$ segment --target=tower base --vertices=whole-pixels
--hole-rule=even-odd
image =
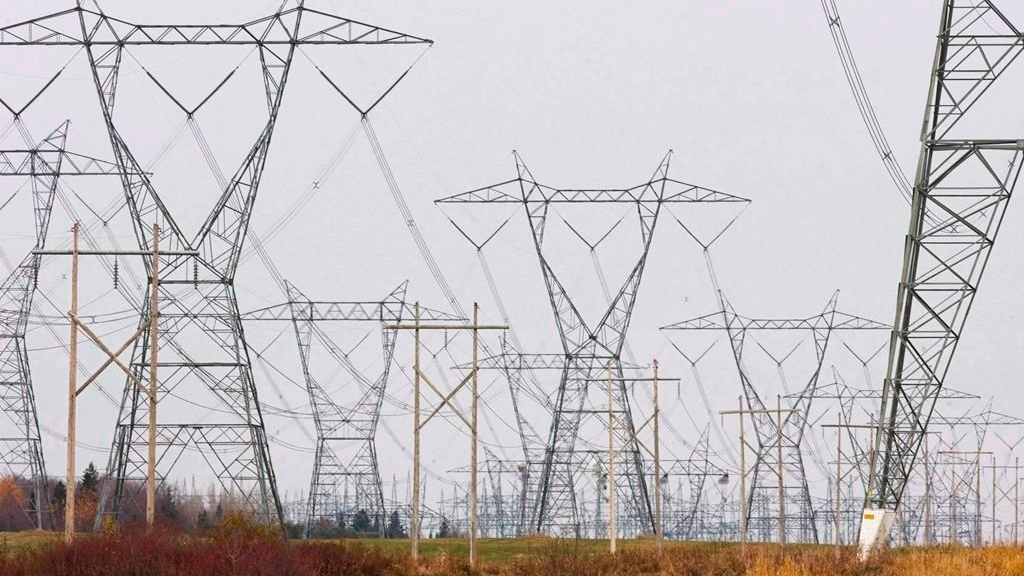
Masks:
[[[894,510],[870,508],[864,508],[859,537],[859,556],[862,561],[867,559],[874,552],[888,546],[896,514]]]

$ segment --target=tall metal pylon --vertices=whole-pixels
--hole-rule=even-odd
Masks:
[[[776,532],[782,522],[786,541],[819,542],[814,509],[808,485],[802,450],[808,419],[831,336],[834,330],[890,329],[887,325],[837,311],[838,291],[819,314],[804,318],[755,319],[739,316],[720,291],[721,311],[662,327],[667,331],[713,330],[726,332],[738,373],[747,410],[757,411],[750,415],[757,441],[755,462],[750,472],[751,482],[745,495],[748,529],[766,539]],[[784,416],[775,414],[763,400],[751,373],[744,362],[745,344],[750,331],[809,331],[813,341],[816,365]],[[784,481],[783,494],[785,519],[767,503],[778,499],[779,477]]]
[[[407,280],[379,301],[313,301],[286,280],[288,302],[243,314],[243,320],[288,320],[293,324],[305,381],[317,433],[317,442],[305,518],[306,537],[315,536],[315,527],[320,518],[336,521],[340,514],[350,518],[360,510],[365,511],[384,536],[387,515],[376,447],[376,432],[394,353],[396,331],[386,329],[385,325],[398,323],[413,317],[414,311],[406,302]],[[353,364],[346,351],[317,325],[323,322],[378,323],[381,331],[383,359],[381,372],[376,375],[367,375]],[[334,398],[318,381],[310,364],[314,338],[328,352],[361,391],[349,401]],[[463,320],[452,315],[420,307],[420,321],[425,322]]]
[[[272,15],[241,24],[138,25],[81,6],[0,28],[0,46],[81,46],[86,54],[114,156],[121,171],[122,183],[139,248],[146,250],[152,224],[160,225],[162,250],[199,250],[200,258],[169,257],[161,265],[159,328],[164,349],[160,350],[158,396],[163,404],[174,399],[193,409],[160,411],[158,427],[158,478],[162,483],[188,447],[194,449],[208,463],[220,485],[241,498],[243,506],[262,522],[280,522],[282,514],[260,406],[236,298],[235,276],[296,49],[305,45],[339,45],[428,44],[427,40],[304,7],[302,0],[290,8],[287,1]],[[114,119],[114,103],[123,54],[136,46],[250,46],[258,52],[268,114],[256,139],[233,176],[224,180],[209,215],[193,236],[185,235],[121,134]],[[118,514],[142,495],[136,484],[146,477],[146,433],[147,403],[133,384],[127,379],[106,472],[111,481],[104,484],[96,519],[98,529],[104,514]],[[148,378],[149,342],[145,337],[136,342],[130,367],[139,379]],[[179,420],[183,414],[195,413],[196,404],[209,411],[203,418]],[[178,103],[191,122],[198,108],[189,111]],[[147,301],[142,307],[142,318],[149,314]],[[151,263],[143,259],[147,272]]]
[[[0,410],[7,418],[0,418],[0,475],[11,475],[27,496],[24,511],[38,529],[44,529],[46,521],[44,510],[48,502],[46,491],[46,468],[42,450],[37,408],[26,342],[26,335],[42,256],[29,252],[0,285]],[[67,152],[65,148],[69,123],[65,121],[35,146],[30,148],[0,150],[0,177],[22,176],[30,178],[31,183],[35,240],[33,250],[45,249],[53,203],[61,177],[73,175],[90,176],[118,175],[117,165],[86,156]]]
[[[944,0],[942,9],[927,101],[922,128],[920,153],[914,180],[909,227],[904,244],[904,254],[877,434],[869,475],[869,488],[861,530],[862,555],[888,541],[895,514],[909,480],[937,398],[942,388],[1020,172],[1024,141],[1016,138],[993,138],[978,132],[984,120],[982,111],[989,110],[989,121],[1003,117],[997,102],[985,96],[1024,50],[1024,36],[990,0]]]
[[[560,533],[582,535],[577,502],[577,483],[586,472],[586,456],[604,452],[595,446],[583,449],[576,447],[583,426],[606,430],[604,418],[611,411],[622,426],[614,431],[619,449],[617,466],[625,478],[616,488],[628,514],[641,519],[640,529],[647,531],[653,529],[653,512],[644,474],[643,459],[634,438],[635,431],[625,385],[620,379],[613,396],[613,407],[604,406],[603,394],[590,395],[588,379],[607,377],[610,364],[615,377],[622,378],[621,358],[624,344],[659,215],[664,204],[729,202],[744,203],[749,200],[668,178],[670,151],[648,181],[633,187],[616,189],[558,189],[541,184],[534,178],[519,155],[514,153],[518,177],[498,184],[441,199],[437,203],[509,203],[523,205],[554,316],[565,358],[537,489],[538,493],[531,519],[532,526],[538,533],[557,529]],[[559,204],[635,204],[639,218],[642,252],[608,307],[596,322],[585,320],[543,251],[549,207]]]

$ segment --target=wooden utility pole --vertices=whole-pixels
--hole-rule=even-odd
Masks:
[[[76,485],[75,462],[76,430],[77,365],[77,343],[78,329],[75,320],[78,313],[79,237],[79,225],[76,221],[72,229],[72,246],[71,295],[69,315],[72,319],[70,323],[69,364],[68,414],[67,435],[67,456],[65,510],[65,540],[70,543],[73,539],[75,530],[75,489]]]
[[[747,512],[747,493],[746,484],[747,472],[745,464],[745,457],[746,449],[744,427],[744,418],[740,414],[739,421],[740,449],[740,525],[741,545],[745,546],[747,539],[748,513]],[[739,409],[742,413],[743,407],[742,394],[739,398]]]
[[[156,457],[157,415],[157,383],[158,350],[159,280],[160,276],[159,245],[159,226],[154,224],[152,230],[152,241],[150,310],[149,321],[150,339],[149,352],[150,356],[148,397],[149,403],[147,482],[146,520],[148,529],[152,529],[155,523],[156,497]]]
[[[608,450],[609,488],[609,545],[611,554],[616,554],[617,528],[617,499],[615,488],[614,458],[617,453],[614,444],[614,435],[615,419],[613,411],[613,383],[653,382],[653,414],[628,434],[627,443],[634,442],[652,456],[655,468],[654,491],[655,495],[654,528],[658,553],[661,554],[663,537],[662,520],[661,472],[660,449],[660,426],[659,383],[666,381],[680,381],[680,378],[667,378],[659,376],[657,359],[653,363],[653,377],[614,377],[613,372],[613,362],[608,362],[608,373],[606,379],[588,378],[584,380],[590,382],[603,381],[607,382],[608,406],[607,422],[609,438]],[[649,425],[652,425],[653,439],[653,450],[640,440],[639,433]]]
[[[70,309],[68,314],[70,322],[67,453],[65,520],[65,540],[70,542],[74,538],[75,526],[75,496],[76,480],[75,467],[76,445],[76,419],[77,397],[112,364],[118,366],[125,374],[147,397],[149,402],[148,459],[146,492],[147,496],[146,514],[147,526],[152,527],[155,521],[156,464],[156,436],[157,372],[159,265],[159,256],[199,256],[196,250],[160,252],[159,247],[159,226],[154,224],[152,230],[152,249],[136,251],[83,251],[79,249],[79,223],[74,223],[72,230],[72,247],[70,251],[52,250],[35,250],[32,254],[44,256],[65,255],[72,257]],[[118,349],[112,350],[79,318],[78,299],[79,260],[81,256],[147,256],[151,258],[151,271],[150,310],[137,329]],[[148,387],[119,358],[148,328],[151,342],[150,350],[150,371]],[[78,335],[81,330],[107,357],[100,367],[89,376],[80,386],[77,381],[78,345]]]
[[[841,514],[842,508],[841,503],[842,455],[841,442],[843,431],[837,427],[837,448],[836,473],[835,500],[834,523],[834,542],[837,554],[841,546]],[[837,426],[841,426],[842,422],[842,413],[837,410]]]
[[[479,308],[478,304],[474,302],[473,311],[472,345],[471,398],[471,436],[470,503],[470,564],[475,568],[477,555],[476,542],[478,530],[478,503],[477,494],[478,484],[477,480],[478,468],[478,368],[479,320],[478,316]]]
[[[420,497],[420,481],[421,423],[420,419],[421,401],[420,387],[421,383],[420,354],[421,323],[419,302],[415,306],[415,313],[414,338],[415,343],[414,360],[414,455],[412,489],[412,506],[410,531],[411,537],[411,557],[415,562],[418,558],[418,550],[420,531],[419,505]]]
[[[776,415],[777,438],[776,443],[778,462],[777,470],[779,495],[779,539],[780,545],[785,545],[784,496],[784,489],[782,451],[782,414],[800,412],[795,409],[782,409],[781,404],[781,396],[777,396],[777,409],[744,409],[741,395],[739,410],[732,410],[720,411],[719,415],[738,415],[740,419],[740,439],[741,491],[744,492],[742,501],[740,522],[741,534],[741,541],[746,543],[747,513],[745,504],[746,493],[745,477],[746,475],[744,453],[747,446],[743,431],[743,415]]]
[[[923,440],[924,478],[925,476],[924,509],[924,546],[931,546],[932,529],[932,489],[930,467],[929,459],[928,434],[925,434]]]
[[[614,445],[613,398],[613,380],[612,363],[610,360],[607,367],[608,374],[607,381],[608,450],[607,454],[608,468],[609,512],[609,532],[610,552],[613,556],[616,552],[617,530],[617,503],[614,458]]]
[[[660,557],[662,553],[663,527],[662,516],[661,473],[660,448],[659,425],[660,416],[659,393],[659,367],[657,359],[653,359],[653,399],[654,405],[653,416],[653,435],[654,449],[655,483],[654,489],[655,495],[655,533],[657,550]]]
[[[784,471],[782,445],[782,418],[781,395],[777,395],[777,409],[776,413],[777,425],[777,452],[778,466],[777,470],[778,474],[779,506],[779,539],[780,545],[785,546],[785,502],[784,479]]]
[[[472,324],[422,324],[418,301],[415,305],[414,325],[400,324],[385,325],[385,329],[414,331],[415,340],[414,363],[414,437],[412,510],[410,531],[411,555],[414,560],[418,559],[420,522],[420,469],[421,429],[446,405],[469,428],[471,437],[470,456],[471,461],[469,498],[470,502],[469,561],[471,567],[475,567],[477,559],[477,533],[478,521],[477,514],[478,386],[478,351],[480,330],[508,330],[508,325],[481,325],[478,321],[479,306],[475,302]],[[470,330],[472,334],[472,364],[470,372],[447,394],[441,392],[423,372],[420,363],[421,334],[422,330]],[[421,383],[425,383],[439,396],[440,401],[425,419],[420,419],[421,401]],[[469,383],[472,396],[471,413],[469,420],[452,403],[453,396]]]

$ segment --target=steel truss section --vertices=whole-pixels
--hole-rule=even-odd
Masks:
[[[802,446],[811,407],[832,332],[839,330],[890,329],[888,325],[836,311],[838,291],[819,314],[807,318],[775,319],[749,318],[737,315],[724,295],[720,293],[721,311],[662,327],[667,331],[720,330],[727,334],[744,395],[757,438],[756,457],[747,494],[746,521],[749,530],[759,538],[767,540],[777,533],[782,522],[786,541],[819,542],[815,511],[807,481]],[[747,337],[751,331],[809,331],[813,340],[816,364],[806,383],[796,395],[784,416],[775,414],[772,408],[764,402],[744,362],[744,350]],[[784,519],[771,503],[778,500],[778,479],[782,476],[784,483],[783,491]]]
[[[160,225],[162,251],[199,250],[199,258],[167,257],[161,265],[159,296],[162,349],[159,358],[159,399],[172,398],[205,407],[211,415],[199,421],[171,421],[162,410],[158,436],[174,441],[159,446],[158,481],[164,482],[187,446],[207,462],[221,486],[241,498],[241,505],[261,522],[280,523],[282,512],[235,290],[235,275],[296,49],[308,44],[351,45],[426,44],[430,41],[306,8],[300,0],[295,5],[254,21],[236,25],[154,25],[130,23],[81,6],[0,28],[0,46],[81,46],[86,54],[140,250],[148,249],[151,225]],[[114,105],[123,52],[134,46],[175,46],[180,45],[248,45],[257,50],[269,113],[256,139],[233,176],[224,185],[205,222],[194,235],[188,237],[175,220],[124,139],[114,119]],[[146,472],[145,445],[138,428],[147,418],[147,401],[127,379],[106,472],[112,481],[104,484],[95,520],[98,529],[105,515],[118,515],[142,496],[138,487]],[[137,378],[148,379],[149,339],[143,336],[133,350],[131,368]],[[148,315],[148,300],[141,307],[142,319]],[[148,272],[151,263],[143,259]]]
[[[305,7],[301,1],[295,6],[255,20],[239,24],[192,24],[184,25],[138,24],[111,17],[102,12],[84,8],[79,1],[77,7],[0,28],[0,45],[91,46],[118,49],[128,46],[158,45],[249,45],[287,47],[294,45],[413,44],[431,43],[432,41]]]
[[[0,419],[0,475],[12,476],[24,492],[24,511],[36,528],[43,529],[48,522],[44,509],[49,501],[46,489],[46,468],[42,451],[37,409],[26,343],[26,334],[42,256],[30,252],[0,285],[0,411],[7,417]],[[28,177],[31,181],[35,238],[34,251],[45,248],[53,203],[61,177],[118,175],[118,169],[115,164],[66,151],[65,146],[69,124],[66,120],[36,146],[30,148],[0,150],[0,177]]]
[[[986,95],[1024,49],[1024,35],[988,0],[944,0],[927,103],[922,128],[920,154],[915,176],[909,226],[904,245],[904,255],[875,448],[870,470],[867,506],[890,514],[898,508],[911,475],[938,395],[942,388],[1019,174],[1024,141],[1012,138],[994,139],[981,135],[971,123],[984,109],[997,118],[1000,111]],[[875,531],[875,523],[863,523],[862,540],[866,551],[888,540],[888,530]]]
[[[670,151],[649,180],[636,186],[620,189],[559,189],[541,184],[534,178],[519,155],[514,153],[518,177],[501,183],[438,200],[439,204],[502,203],[520,204],[524,208],[563,349],[564,361],[544,456],[536,486],[537,493],[530,523],[534,531],[581,535],[577,485],[587,471],[588,451],[576,448],[581,427],[589,423],[605,430],[606,408],[595,408],[605,402],[590,395],[588,379],[607,377],[609,362],[616,377],[622,378],[622,350],[657,222],[663,205],[669,203],[749,202],[742,198],[671,179],[668,175]],[[548,260],[544,250],[544,235],[550,206],[560,204],[634,204],[639,218],[642,253],[602,316],[594,324],[585,320]],[[645,478],[642,456],[634,438],[634,425],[624,382],[618,381],[611,409],[622,426],[614,431],[619,448],[617,467],[625,478],[618,488],[625,515],[639,518],[637,529],[649,533],[653,526],[653,513]]]
[[[354,301],[336,302],[312,301],[286,280],[289,302],[243,314],[243,320],[288,320],[293,324],[317,435],[314,464],[305,514],[305,533],[307,538],[317,536],[316,528],[320,521],[337,522],[340,517],[352,518],[361,510],[368,515],[380,536],[385,536],[387,516],[376,448],[375,436],[396,342],[394,331],[384,327],[413,317],[415,311],[405,302],[408,281],[401,284],[380,301]],[[372,377],[366,375],[352,363],[344,349],[317,325],[322,322],[379,323],[381,332],[383,352],[383,367],[380,374]],[[362,390],[359,396],[343,403],[331,397],[314,375],[310,361],[314,338],[318,341]],[[420,307],[420,322],[465,320],[445,313]]]

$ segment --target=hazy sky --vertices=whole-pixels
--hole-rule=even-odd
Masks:
[[[685,2],[353,2],[310,0],[312,7],[436,40],[433,46],[371,117],[395,176],[445,275],[465,305],[479,300],[485,320],[501,320],[472,246],[448,223],[446,215],[480,234],[512,214],[505,208],[437,209],[432,200],[516,177],[511,151],[518,149],[539,182],[566,188],[625,187],[645,182],[668,149],[674,149],[671,177],[748,198],[754,202],[712,249],[719,281],[739,314],[758,317],[801,317],[818,313],[837,288],[844,311],[890,323],[909,210],[881,166],[860,119],[817,1],[689,0]],[[283,214],[317,183],[313,197],[265,243],[280,272],[315,300],[379,299],[404,279],[411,279],[410,297],[439,308],[445,302],[410,238],[354,113],[312,67],[313,61],[367,102],[420,54],[421,49],[316,48],[297,58],[253,219],[253,231],[267,236]],[[233,173],[266,115],[256,59],[245,50],[189,47],[175,50],[130,49],[122,75],[116,120],[146,167],[170,140],[153,180],[187,225],[200,222],[217,191],[190,130],[184,129],[182,112],[141,71],[143,65],[184,102],[198,103],[237,64],[239,71],[196,116],[227,175]],[[914,169],[940,2],[839,1],[852,48],[893,150],[906,170]],[[630,335],[630,349],[641,363],[655,357],[684,383],[664,411],[681,436],[692,438],[712,419],[693,383],[693,373],[657,327],[714,311],[716,304],[701,252],[672,219],[660,221]],[[1021,208],[1013,203],[947,384],[985,397],[996,396],[999,410],[1016,414],[1021,397],[1013,375],[1024,369],[1016,290],[1022,274],[1012,247],[1024,244]],[[0,49],[0,99],[21,104],[67,61],[67,70],[24,120],[36,139],[70,116],[69,150],[112,158],[84,55],[72,49]],[[524,217],[519,211],[484,252],[526,351],[557,352],[558,341]],[[304,390],[257,360],[253,367],[261,399],[273,407],[264,413],[280,488],[294,494],[308,486],[312,423]],[[275,2],[137,2],[105,0],[107,14],[135,22],[237,22],[270,13]],[[65,428],[65,357],[48,331],[34,325],[30,341],[41,423],[58,433]],[[562,228],[547,240],[551,257],[583,308],[600,311],[603,298],[587,248]],[[83,397],[80,460],[105,462],[117,408],[96,392]],[[712,411],[732,408],[741,389],[724,340],[698,365]],[[302,380],[289,324],[246,326],[249,342],[290,379]],[[404,478],[410,464],[398,444],[408,444],[410,421],[406,411],[386,403],[380,442],[383,476]],[[510,459],[519,458],[502,384],[489,381],[488,431],[481,439]],[[598,255],[614,292],[638,246],[635,215],[601,247]],[[239,297],[244,311],[283,301],[258,258],[248,258],[238,274]],[[12,262],[21,259],[31,229],[25,193],[0,212],[0,247]],[[53,316],[67,310],[66,261],[47,263],[38,313]],[[89,306],[97,315],[126,309],[124,301],[110,293],[110,278],[93,266]],[[439,475],[468,461],[462,443],[430,443],[425,462]],[[70,6],[69,1],[4,2],[0,20],[4,25]],[[117,181],[68,183],[97,210],[121,197]],[[864,374],[837,340],[827,359],[852,386],[866,387]],[[779,376],[767,356],[754,349],[748,359],[769,398],[781,390]],[[628,213],[623,207],[594,217],[568,210],[558,213],[595,234]],[[810,373],[808,341],[784,372],[791,387],[803,386]],[[43,437],[50,473],[63,469],[63,441],[50,432]],[[887,333],[844,336],[851,348],[870,354],[887,340]],[[57,206],[50,237],[54,246],[67,241],[71,218]],[[1024,113],[1007,108],[1003,132],[985,137],[1020,136]],[[379,370],[376,340],[357,349],[367,373]],[[768,352],[782,355],[801,340],[790,335],[762,341]],[[6,111],[0,117],[5,148],[23,144]],[[397,366],[390,390],[400,401],[411,398],[407,380]],[[111,219],[111,236],[131,244],[125,212]],[[334,328],[338,341],[355,345],[365,331]],[[117,399],[124,381],[112,371],[101,384]],[[350,396],[340,375],[322,377],[343,400]],[[880,384],[885,352],[869,365],[871,381]],[[412,347],[403,339],[395,363],[409,367]],[[1024,7],[1004,0],[1002,9],[1024,24]],[[328,176],[323,171],[347,139],[352,143]],[[2,200],[25,182],[0,181]],[[110,337],[123,339],[133,321],[126,317]],[[456,359],[468,359],[465,339],[451,346]],[[683,349],[698,349],[711,340],[676,340]],[[451,426],[439,421],[435,438],[451,438]],[[669,452],[685,457],[679,437],[671,437]],[[558,374],[539,375],[551,394]],[[678,212],[711,229],[696,210]],[[69,193],[69,202],[84,214],[88,209]],[[827,448],[833,434],[813,433]],[[650,410],[641,395],[636,410]],[[731,439],[736,421],[724,426]],[[451,365],[442,355],[435,368]]]

